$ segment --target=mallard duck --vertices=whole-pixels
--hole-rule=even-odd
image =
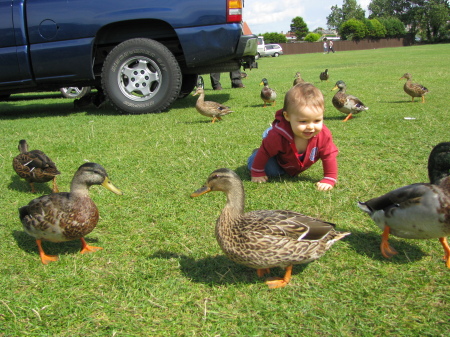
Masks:
[[[199,113],[205,116],[212,118],[212,124],[217,120],[221,120],[221,117],[230,113],[233,112],[230,107],[221,104],[216,102],[210,101],[204,101],[205,96],[203,87],[197,87],[197,89],[193,96],[200,95],[196,103],[196,108]]]
[[[352,118],[353,114],[356,114],[362,111],[368,110],[369,108],[363,104],[361,100],[354,96],[346,94],[346,84],[341,80],[336,82],[335,86],[332,90],[340,89],[339,90],[332,99],[332,102],[335,108],[341,112],[348,115],[343,121],[344,122]]]
[[[103,248],[99,247],[89,246],[83,238],[95,228],[99,218],[98,210],[95,204],[89,196],[88,191],[91,185],[101,185],[113,192],[120,195],[123,194],[110,181],[105,170],[101,165],[94,163],[85,163],[79,167],[72,180],[69,194],[68,192],[55,193],[37,198],[33,200],[27,205],[19,208],[19,216],[25,232],[35,238],[38,248],[41,260],[43,264],[58,260],[58,256],[46,255],[41,244],[41,240],[47,240],[53,242],[61,242],[80,239],[82,243],[82,248],[81,253],[93,252]]]
[[[261,92],[260,96],[261,98],[264,102],[264,107],[266,107],[266,104],[272,104],[272,106],[275,106],[276,100],[277,95],[275,90],[271,89],[268,85],[268,80],[265,78],[263,78],[260,84],[264,86]]]
[[[293,84],[294,87],[296,85],[302,83],[306,82],[302,79],[301,74],[300,72],[296,72],[295,77]]]
[[[426,102],[425,101],[425,97],[424,95],[429,92],[428,89],[420,84],[412,82],[412,78],[411,74],[407,73],[406,73],[399,79],[406,79],[406,81],[404,85],[404,91],[409,95],[412,97],[412,102],[414,102],[414,98],[417,97],[421,97],[422,99],[422,103]]]
[[[319,77],[321,81],[326,81],[327,83],[329,78],[328,69],[325,69],[325,71],[320,73],[320,76]]]
[[[390,258],[398,252],[388,244],[389,234],[408,239],[422,239],[439,238],[445,253],[444,259],[448,268],[450,268],[450,249],[446,238],[450,233],[450,179],[449,175],[450,163],[450,141],[436,145],[430,154],[428,162],[428,171],[430,183],[418,183],[402,187],[365,202],[359,202],[358,206],[372,218],[379,228],[383,230],[381,245],[381,252],[384,257]]]
[[[55,164],[44,152],[37,150],[28,151],[28,145],[25,139],[19,141],[18,149],[20,154],[13,159],[13,167],[15,171],[19,176],[27,181],[30,185],[33,194],[36,192],[34,183],[44,183],[53,180],[52,192],[57,193],[58,189],[56,182],[56,176],[60,174]]]
[[[257,269],[257,273],[260,277],[269,272],[269,268],[277,267],[286,268],[284,278],[271,279],[266,282],[270,288],[277,288],[286,286],[290,281],[293,265],[307,263],[319,258],[337,241],[351,233],[345,232],[336,232],[334,224],[309,217],[300,213],[284,210],[261,210],[244,213],[244,188],[241,180],[235,172],[225,167],[214,171],[209,176],[205,185],[193,193],[190,197],[196,197],[212,191],[223,191],[227,196],[227,202],[221,214],[217,220],[215,231],[217,240],[224,253],[233,261],[251,268]]]

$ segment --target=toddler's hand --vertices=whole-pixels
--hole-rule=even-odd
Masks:
[[[253,182],[260,183],[264,183],[268,181],[268,177],[267,176],[263,176],[261,177],[251,177],[251,181]]]
[[[329,184],[325,183],[318,182],[317,184],[316,182],[317,189],[320,191],[327,191],[333,189],[333,186]]]

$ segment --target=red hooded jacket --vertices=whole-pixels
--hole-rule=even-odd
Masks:
[[[293,132],[289,122],[284,118],[282,109],[276,112],[275,119],[272,124],[272,128],[263,140],[261,145],[251,167],[251,177],[260,177],[266,175],[264,168],[270,157],[276,157],[278,163],[285,171],[289,175],[294,176],[304,171],[310,167],[321,158],[325,176],[319,181],[334,186],[337,180],[338,167],[337,162],[338,149],[333,142],[332,135],[329,129],[324,124],[320,133],[309,140],[306,150],[300,160],[295,145]]]

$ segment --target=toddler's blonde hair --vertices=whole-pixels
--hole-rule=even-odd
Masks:
[[[313,84],[306,82],[295,85],[285,94],[283,110],[284,111],[289,114],[294,111],[301,110],[303,107],[308,106],[314,108],[318,110],[324,111],[324,100],[322,92],[316,87]],[[291,108],[295,106],[295,110]]]

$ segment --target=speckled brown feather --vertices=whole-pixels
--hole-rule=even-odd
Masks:
[[[28,151],[28,146],[25,140],[20,140],[18,149],[21,153],[13,159],[13,168],[17,174],[31,184],[33,191],[34,189],[32,183],[44,183],[53,179],[61,173],[57,169],[55,164],[44,152],[37,150]],[[55,191],[53,192],[57,192],[57,186]]]
[[[302,79],[301,74],[300,72],[297,72],[295,76],[295,78],[293,82],[293,86],[294,86],[301,83],[305,83],[306,82]]]
[[[220,169],[213,172],[209,177],[205,186],[192,194],[192,196],[197,196],[210,191],[224,191],[227,196],[227,203],[217,221],[215,230],[217,241],[224,252],[231,260],[249,267],[259,269],[278,267],[285,267],[295,264],[307,263],[321,257],[330,248],[332,244],[350,233],[346,232],[335,232],[334,224],[315,219],[299,213],[285,210],[262,210],[244,213],[244,192],[242,182],[232,170],[226,169]]]
[[[91,232],[95,227],[99,219],[99,213],[95,204],[91,199],[88,192],[91,185],[101,185],[117,194],[123,194],[110,181],[105,169],[101,165],[94,163],[85,163],[79,167],[72,180],[71,185],[70,192],[55,193],[37,198],[33,200],[27,205],[19,208],[19,217],[21,221],[25,232],[36,239],[40,252],[42,262],[45,264],[58,259],[46,255],[43,251],[40,245],[40,240],[45,240],[53,242],[61,242],[78,239],[81,239],[83,246],[82,252],[87,251],[93,251],[102,248],[88,246],[84,241],[83,237]]]
[[[407,73],[405,73],[400,79],[406,78],[406,81],[403,88],[404,88],[405,93],[406,93],[412,97],[413,102],[415,97],[422,97],[422,102],[424,102],[424,95],[429,92],[428,89],[420,84],[412,82],[412,78],[411,74]]]
[[[346,84],[342,81],[337,81],[335,87],[331,90],[339,89],[339,91],[333,96],[332,101],[333,106],[339,111],[345,114],[356,114],[362,111],[368,110],[369,109],[361,100],[356,97],[352,95],[346,94]]]
[[[230,107],[221,104],[213,101],[204,101],[205,96],[203,88],[199,87],[193,95],[194,96],[199,95],[196,104],[196,110],[201,114],[207,117],[213,118],[212,119],[213,124],[216,119],[221,120],[221,117],[233,112]]]

